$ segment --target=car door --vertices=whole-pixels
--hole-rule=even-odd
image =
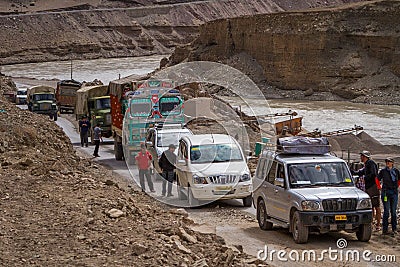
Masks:
[[[286,177],[284,164],[277,162],[276,165],[276,176],[273,183],[274,183],[273,195],[274,201],[273,200],[274,205],[273,210],[274,208],[274,213],[278,219],[286,221],[288,221],[289,217],[289,212],[288,210],[290,203],[289,195],[287,189],[287,182],[285,178]]]
[[[187,187],[188,183],[188,174],[189,170],[188,166],[189,162],[188,157],[188,147],[185,141],[181,140],[179,143],[177,161],[177,165],[176,172],[181,186]]]
[[[274,160],[271,164],[269,170],[263,183],[263,185],[266,197],[266,203],[267,211],[268,215],[276,219],[284,220],[285,216],[285,212],[284,208],[285,204],[282,201],[285,189],[284,186],[285,183],[281,181],[280,183],[277,182],[277,178],[281,179],[285,177],[278,177],[283,175],[282,172],[284,165]]]

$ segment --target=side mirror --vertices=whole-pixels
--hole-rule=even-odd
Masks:
[[[185,165],[183,166],[187,165],[186,162],[186,160],[183,160],[181,159],[177,161],[178,165]]]
[[[283,188],[284,186],[284,178],[275,178],[274,183],[274,185],[278,186]]]

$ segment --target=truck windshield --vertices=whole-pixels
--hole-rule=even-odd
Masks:
[[[130,112],[132,116],[142,117],[145,116],[149,116],[151,111],[151,100],[149,99],[132,99],[131,101],[130,108]]]
[[[111,107],[110,102],[110,98],[103,98],[101,99],[97,99],[96,102],[96,108],[99,109],[109,109]]]
[[[178,146],[180,138],[184,136],[189,135],[189,133],[185,132],[170,132],[166,133],[161,133],[157,134],[157,147],[167,147],[171,144]]]
[[[159,101],[160,107],[160,111],[162,115],[176,114],[180,114],[181,110],[180,105],[180,99],[177,97],[161,97]]]
[[[323,163],[306,163],[292,164],[288,166],[289,184],[294,188],[298,187],[315,186],[354,186],[353,182],[352,177],[345,163],[341,162],[325,162]]]
[[[54,99],[54,95],[52,94],[37,94],[33,96],[33,98],[35,101],[48,100],[52,100]]]
[[[191,146],[190,153],[190,158],[192,163],[195,164],[205,163],[218,162],[242,161],[243,159],[240,149],[236,144],[211,144],[209,145],[203,145]]]

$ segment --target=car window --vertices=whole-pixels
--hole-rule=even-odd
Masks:
[[[309,163],[293,164],[289,165],[288,169],[289,175],[289,182],[292,187],[309,186],[317,185],[322,186],[327,185],[331,186],[340,185],[347,185],[345,186],[353,185],[353,181],[347,167],[345,163],[341,162],[327,162],[325,163]]]
[[[267,181],[272,184],[274,183],[276,177],[277,163],[276,161],[273,161],[271,166],[269,172],[268,171]]]
[[[234,143],[227,144],[219,144],[197,145],[191,146],[190,153],[190,158],[192,163],[213,163],[235,161],[242,161],[243,159],[241,151],[239,147]]]
[[[260,179],[264,179],[265,175],[265,162],[266,162],[265,158],[260,158],[258,162],[257,168],[256,171],[256,178]]]
[[[185,142],[184,141],[180,141],[178,153],[178,158],[181,159],[185,159],[189,158],[186,156],[188,155],[187,152],[187,147]]]

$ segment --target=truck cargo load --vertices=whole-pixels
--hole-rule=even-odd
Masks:
[[[74,110],[76,103],[76,92],[80,89],[82,85],[80,82],[73,80],[62,80],[57,83],[56,96],[57,103],[61,114],[62,113],[69,111],[70,112],[74,112]]]

